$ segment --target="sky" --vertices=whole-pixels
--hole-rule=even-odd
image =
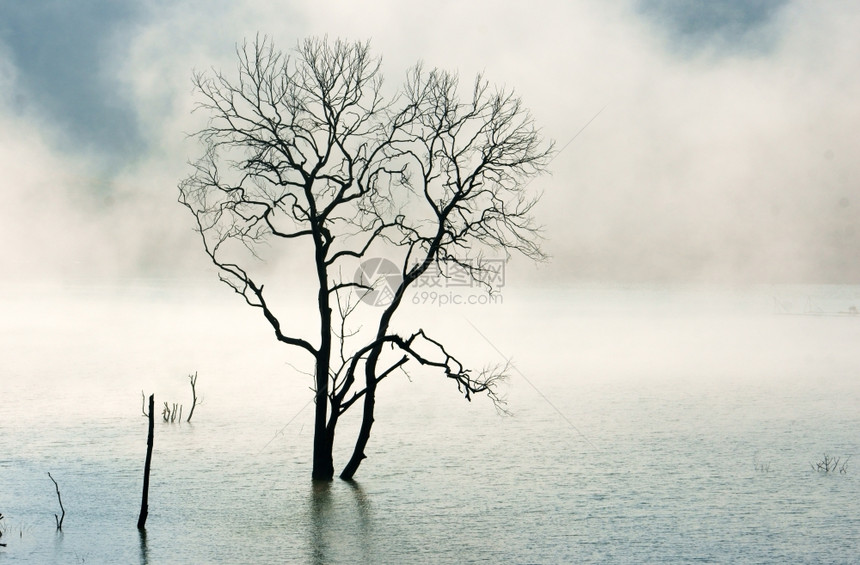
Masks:
[[[529,187],[544,194],[536,213],[551,261],[536,268],[515,259],[513,267],[523,284],[563,284],[580,281],[807,282],[860,282],[860,58],[860,3],[792,0],[684,0],[405,2],[167,0],[108,0],[0,2],[0,223],[2,227],[0,281],[34,281],[214,278],[186,210],[176,203],[177,185],[201,149],[188,135],[205,117],[192,113],[191,73],[196,69],[235,68],[235,44],[263,32],[286,50],[308,35],[367,40],[382,58],[386,83],[397,84],[416,61],[471,77],[482,71],[492,83],[514,88],[532,112],[544,135],[558,143],[550,174]]]

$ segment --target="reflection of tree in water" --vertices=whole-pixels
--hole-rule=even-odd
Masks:
[[[327,481],[313,481],[310,502],[310,549],[313,558],[312,562],[321,564],[327,562],[326,555],[330,553],[327,549],[329,537],[327,533],[327,524],[331,518],[331,483]]]
[[[362,561],[368,563],[373,555],[373,522],[371,502],[362,488],[356,481],[345,481],[352,491],[357,519],[357,526],[356,530],[359,536],[359,546],[361,550]]]
[[[149,560],[148,551],[147,536],[145,527],[138,530],[140,538],[140,559],[141,565],[147,565]]]
[[[345,481],[334,484],[328,481],[313,481],[309,504],[309,548],[313,563],[320,564],[342,561],[345,557],[350,562],[372,562],[374,553],[373,520],[371,502],[360,485],[354,481]]]

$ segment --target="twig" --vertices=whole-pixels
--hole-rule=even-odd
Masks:
[[[64,520],[65,512],[62,502],[58,485],[52,476],[50,472],[47,473],[52,482],[54,483],[58,499],[59,504],[61,509],[61,517],[55,514],[55,518],[57,531],[62,531],[62,525]]]
[[[192,406],[188,414],[186,422],[190,423],[195,408],[198,403],[198,398],[196,394],[197,371],[192,375],[188,374],[192,391]]]

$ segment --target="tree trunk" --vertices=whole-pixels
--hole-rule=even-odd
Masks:
[[[333,436],[329,432],[327,428],[327,406],[328,398],[327,394],[317,394],[316,401],[314,436],[313,459],[312,480],[325,480],[329,481],[333,479],[334,474],[332,450],[333,448]]]
[[[367,456],[364,452],[370,437],[371,429],[374,421],[375,391],[366,393],[365,398],[362,422],[353,453],[349,461],[340,475],[340,479],[351,481],[358,469],[362,461]]]
[[[344,480],[352,480],[362,461],[367,457],[364,451],[369,440],[374,421],[375,401],[375,392],[377,384],[377,366],[382,350],[381,339],[386,335],[392,316],[397,309],[403,297],[406,286],[402,285],[381,317],[377,332],[378,343],[370,353],[365,366],[365,383],[366,389],[363,408],[362,422],[352,455],[340,476]]]
[[[316,267],[319,286],[317,299],[320,317],[320,346],[317,352],[315,373],[316,399],[314,429],[314,445],[312,479],[332,481],[334,474],[332,451],[333,447],[333,433],[329,433],[327,426],[327,412],[329,400],[329,375],[332,341],[332,312],[330,307],[326,255],[327,244],[323,240],[322,232],[315,226],[314,237],[316,252]],[[313,199],[309,197],[309,203],[314,207]]]
[[[332,480],[334,475],[332,449],[333,451],[333,429],[331,434],[327,428],[328,404],[329,400],[328,395],[329,364],[330,342],[324,338],[317,360],[315,382],[316,386],[313,459],[312,480]],[[325,323],[323,327],[328,327]]]
[[[366,374],[366,390],[364,400],[362,422],[352,456],[340,475],[341,479],[351,481],[366,455],[364,451],[369,440],[374,420],[376,379],[375,374],[379,351],[375,349],[369,357],[365,368]]]
[[[154,394],[149,397],[148,429],[147,450],[145,461],[144,477],[142,499],[141,508],[137,525],[138,529],[142,531],[145,527],[145,523],[148,515],[148,494],[150,471],[154,437]]]

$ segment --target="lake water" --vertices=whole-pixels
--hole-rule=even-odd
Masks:
[[[380,386],[377,424],[356,484],[313,485],[310,480],[311,420],[309,379],[298,373],[304,361],[278,345],[260,317],[226,290],[138,282],[125,287],[4,287],[0,307],[0,510],[4,515],[0,563],[795,563],[857,563],[860,518],[860,317],[848,314],[860,304],[860,286],[723,288],[586,286],[505,294],[503,304],[438,308],[415,304],[403,314],[442,335],[476,365],[512,356],[515,368],[504,390],[512,416],[499,415],[483,396],[467,403],[450,384],[432,373],[390,378]],[[137,533],[147,422],[141,415],[141,389],[163,401],[191,404],[187,374],[196,371],[203,400],[190,424],[156,424],[146,538]],[[348,418],[339,429],[336,465],[345,464],[358,422]],[[810,467],[826,453],[848,461],[845,473],[818,473]],[[55,531],[56,494],[47,472],[58,481],[66,514],[62,534]]]

